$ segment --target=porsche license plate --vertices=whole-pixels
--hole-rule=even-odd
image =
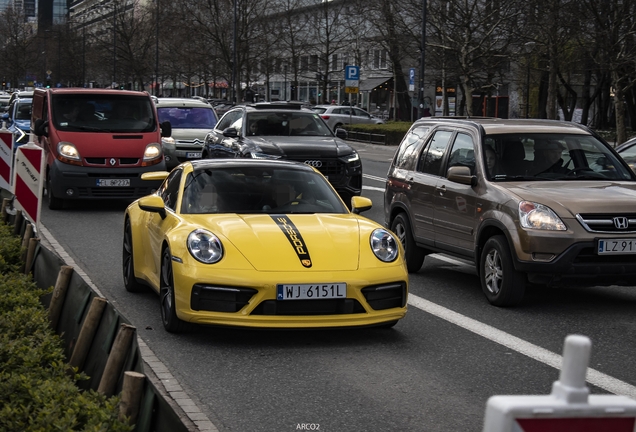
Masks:
[[[328,299],[346,298],[346,292],[347,288],[346,283],[327,283],[323,284],[277,284],[277,300],[295,300]]]
[[[598,240],[598,254],[636,254],[636,239],[608,239],[604,240]]]
[[[130,185],[130,179],[97,179],[97,181],[96,185],[100,187],[129,187]]]

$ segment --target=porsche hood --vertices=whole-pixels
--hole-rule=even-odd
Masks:
[[[360,228],[358,219],[351,215],[299,214],[278,214],[260,215],[214,215],[212,225],[208,217],[206,228],[221,238],[222,243],[229,242],[259,271],[352,271],[358,269],[360,250]]]

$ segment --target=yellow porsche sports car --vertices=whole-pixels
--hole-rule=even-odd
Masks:
[[[389,327],[405,316],[408,290],[408,275],[401,244],[392,233],[375,222],[359,215],[373,205],[368,198],[353,196],[351,213],[324,176],[312,167],[295,162],[251,159],[186,161],[170,172],[145,173],[142,178],[150,180],[165,179],[156,193],[137,200],[126,209],[123,248],[123,275],[126,289],[134,293],[147,285],[159,293],[162,320],[166,331],[173,332],[184,330],[187,323],[274,328],[311,328],[376,326]]]

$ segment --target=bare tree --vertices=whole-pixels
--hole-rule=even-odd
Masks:
[[[635,87],[636,79],[636,3],[622,0],[610,0],[599,3],[589,0],[582,1],[587,19],[593,22],[604,42],[601,46],[599,52],[593,57],[597,64],[603,64],[608,69],[613,95],[616,129],[616,141],[618,145],[627,139],[625,116],[626,118],[625,96]]]
[[[460,84],[466,103],[466,110],[469,115],[473,115],[472,96],[475,91],[490,92],[497,84],[503,82],[503,75],[508,69],[511,53],[511,46],[515,40],[514,28],[521,12],[516,1],[500,2],[484,2],[477,0],[440,0],[431,4],[428,24],[431,30],[430,46],[438,48],[451,55],[456,61],[456,72],[460,79]]]
[[[13,87],[18,88],[18,82],[26,80],[28,74],[33,74],[37,71],[32,68],[39,63],[35,60],[39,57],[36,52],[38,47],[36,37],[33,31],[33,26],[27,23],[23,12],[10,6],[0,15],[0,39],[2,43],[0,46],[0,54],[2,58],[2,62],[0,62],[0,72],[5,82],[10,82]]]

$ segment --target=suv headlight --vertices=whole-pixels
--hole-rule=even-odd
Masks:
[[[384,229],[375,229],[370,236],[370,245],[373,252],[378,259],[384,262],[392,262],[397,258],[399,250],[397,242],[391,233]]]
[[[360,161],[359,153],[355,152],[351,154],[340,158],[342,161],[348,164],[352,164]]]
[[[519,215],[520,223],[523,228],[547,230],[552,230],[563,231],[568,230],[566,226],[553,210],[546,206],[541,204],[527,201],[523,201],[519,203]]]
[[[256,159],[280,159],[281,157],[282,156],[276,155],[271,155],[266,153],[260,152],[253,152],[251,153],[250,154],[251,158]]]
[[[213,234],[207,230],[197,229],[189,234],[187,241],[187,246],[190,253],[196,260],[206,264],[212,264],[218,262],[223,256],[223,249],[221,241]]]

